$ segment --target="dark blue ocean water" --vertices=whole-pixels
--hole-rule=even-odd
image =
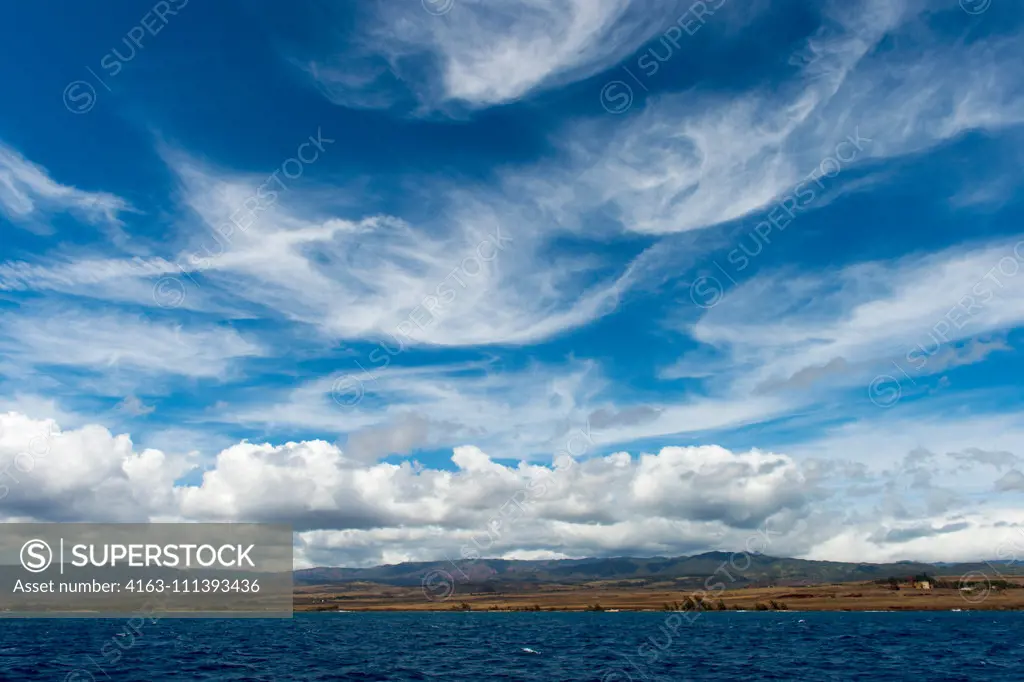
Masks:
[[[936,680],[1024,680],[1024,613],[707,613],[688,623],[683,614],[647,613],[541,613],[344,613],[295,616],[293,620],[181,620],[135,621],[130,628],[126,620],[7,620],[0,623],[0,677],[4,680],[62,680],[66,682],[181,680],[397,680],[498,680],[627,682],[645,680]]]

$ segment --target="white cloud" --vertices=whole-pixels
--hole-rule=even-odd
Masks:
[[[454,446],[467,441],[520,458],[548,460],[578,429],[595,434],[590,449],[605,448],[642,439],[684,434],[705,434],[754,423],[785,414],[795,403],[773,396],[728,400],[699,396],[649,401],[639,405],[615,395],[614,386],[596,362],[573,360],[560,364],[533,364],[523,369],[497,372],[493,361],[445,365],[405,366],[376,364],[359,357],[349,371],[314,380],[275,396],[260,391],[258,404],[220,405],[214,420],[251,426],[315,429],[324,434],[348,434],[351,453],[368,456]]]
[[[261,355],[265,351],[230,327],[191,324],[187,326],[158,322],[141,315],[137,316],[50,305],[40,309],[25,308],[22,312],[6,314],[0,324],[0,349],[23,364],[23,368],[50,366],[73,367],[105,372],[117,369],[141,374],[223,378],[234,359]]]
[[[385,339],[393,346],[412,343],[451,346],[531,343],[576,327],[611,311],[633,279],[632,269],[594,283],[595,259],[548,252],[550,236],[522,216],[526,207],[480,188],[464,190],[441,184],[437,189],[445,208],[442,217],[414,225],[393,216],[371,215],[356,219],[324,216],[332,210],[314,188],[292,188],[287,196],[267,205],[243,228],[223,239],[224,225],[255,193],[259,182],[250,177],[219,173],[172,154],[171,161],[183,182],[184,201],[206,224],[187,223],[180,240],[184,246],[177,261],[185,272],[203,276],[203,306],[277,315],[318,328],[331,339]],[[178,280],[180,289],[195,289],[184,274]],[[163,272],[165,260],[152,264]],[[139,268],[137,276],[155,276]],[[548,267],[535,266],[542,259]]]
[[[306,178],[261,210],[249,227],[220,236],[266,178],[212,169],[180,153],[164,150],[164,156],[181,181],[181,200],[201,221],[181,220],[176,238],[178,253],[136,261],[134,270],[118,258],[57,258],[48,263],[9,263],[0,267],[0,287],[17,290],[53,290],[117,301],[154,299],[152,285],[160,277],[177,276],[176,290],[186,291],[182,307],[237,316],[280,317],[319,329],[330,339],[396,339],[404,343],[447,346],[535,343],[582,326],[611,312],[633,289],[657,278],[658,268],[680,252],[657,241],[631,261],[606,247],[616,237],[600,215],[615,217],[623,231],[654,235],[693,230],[728,222],[764,208],[806,176],[850,136],[841,154],[854,154],[852,164],[916,153],[973,128],[995,129],[1021,122],[1010,63],[1019,51],[1012,42],[991,40],[924,51],[874,50],[887,35],[919,20],[900,3],[866,0],[852,8],[840,2],[827,5],[827,28],[808,41],[801,73],[783,87],[758,87],[728,98],[698,91],[652,98],[636,118],[604,117],[567,126],[559,141],[563,155],[525,167],[500,169],[496,186],[456,186],[450,182],[409,179],[437,211],[429,217],[392,215],[352,208],[355,198],[322,192]],[[618,0],[599,5],[531,1],[523,20],[533,31],[561,33],[559,26],[621,24],[641,15]],[[443,18],[383,3],[376,9],[394,13],[410,26],[430,26],[424,35],[489,22],[515,5],[494,7],[464,2]],[[818,208],[837,192],[871,181],[845,177],[823,189],[810,182]],[[585,241],[590,253],[564,247],[566,231]],[[458,81],[484,94],[490,78]],[[190,275],[174,273],[176,259]],[[187,277],[203,277],[197,288]]]
[[[73,430],[64,430],[53,420],[31,419],[17,413],[0,414],[0,460],[4,467],[0,490],[3,497],[3,511],[8,518],[21,517],[52,521],[136,522],[159,519],[164,512],[171,510],[173,481],[193,465],[181,458],[169,457],[157,450],[135,451],[128,435],[114,435],[101,426],[89,424]]]
[[[105,192],[90,192],[59,183],[51,178],[46,169],[26,159],[14,149],[0,142],[0,211],[13,222],[47,233],[52,231],[45,221],[48,216],[61,212],[70,212],[93,223],[103,223],[115,227],[120,225],[119,213],[132,210],[130,205],[124,199]]]
[[[755,451],[739,456],[720,447],[707,446],[698,448],[665,447],[656,455],[643,455],[631,485],[633,494],[642,504],[662,513],[667,509],[697,520],[724,519],[733,524],[750,527],[756,526],[783,507],[800,508],[804,502],[806,482],[796,463],[788,457]]]
[[[864,467],[863,471],[873,475],[902,473],[906,467],[923,466],[931,475],[931,483],[957,488],[969,495],[979,495],[989,490],[1000,471],[993,463],[1008,464],[1019,453],[1024,431],[1023,415],[1017,412],[970,415],[958,408],[966,402],[977,401],[979,405],[987,402],[985,396],[958,395],[936,404],[909,405],[906,409],[882,410],[875,408],[861,419],[829,428],[823,433],[782,447],[798,461],[855,462]]]
[[[658,33],[666,30],[694,3],[678,0],[459,0],[444,16],[433,16],[414,6],[382,2],[374,5],[375,15],[361,31],[362,48],[304,63],[304,67],[330,99],[348,106],[374,107],[391,105],[395,99],[381,94],[389,73],[416,84],[418,96],[428,108],[453,100],[474,107],[495,105],[519,99],[541,89],[587,78],[616,64]]]
[[[356,357],[349,371],[308,382],[269,400],[265,394],[257,405],[223,406],[216,418],[247,425],[265,425],[313,428],[334,434],[348,434],[349,454],[364,460],[392,452],[403,455],[415,449],[452,446],[469,441],[505,450],[519,457],[552,452],[571,427],[587,424],[586,401],[606,383],[594,363],[576,361],[565,366],[533,366],[518,372],[495,373],[491,361],[470,362],[453,365],[404,366],[377,363]],[[537,401],[538,391],[546,397]]]
[[[720,529],[741,533],[780,511],[799,511],[807,500],[791,489],[802,481],[795,463],[785,456],[759,453],[731,453],[720,448],[668,448],[635,462],[623,453],[571,464],[565,459],[559,469],[532,464],[501,465],[475,446],[457,446],[452,455],[455,471],[379,463],[370,465],[351,458],[336,446],[318,440],[277,445],[241,442],[220,452],[197,486],[173,484],[192,464],[185,458],[150,449],[137,454],[128,435],[114,436],[96,424],[65,432],[54,424],[11,413],[0,416],[0,461],[18,467],[18,484],[10,482],[4,510],[9,517],[79,520],[173,518],[192,520],[292,522],[299,531],[335,531],[356,549],[368,533],[390,535],[398,545],[434,534],[434,548],[480,531],[513,496],[528,510],[500,551],[537,551],[537,536],[577,554],[615,547],[588,530],[593,523],[613,529],[636,528],[648,523],[657,530],[653,540],[640,535],[621,535],[622,546],[641,551],[668,551],[677,545],[665,528],[684,523],[707,539]],[[20,452],[37,452],[31,463]],[[109,505],[111,496],[119,496],[117,505]],[[376,552],[396,549],[373,547]]]
[[[1005,332],[1024,323],[1024,242],[1002,241],[966,248],[960,247],[929,254],[914,254],[893,260],[851,264],[841,269],[798,275],[788,272],[775,272],[755,277],[730,291],[688,330],[696,340],[720,352],[711,366],[743,369],[726,378],[734,392],[775,390],[817,368],[817,382],[823,385],[867,385],[881,372],[909,385],[904,377],[937,374],[957,366],[982,361],[993,352],[1010,349],[1001,339],[985,339],[983,335]],[[670,372],[687,374],[697,360],[685,360]],[[706,370],[710,365],[702,359],[698,365]],[[822,367],[833,367],[831,372],[820,372]]]
[[[834,536],[805,554],[804,558],[822,560],[860,562],[869,559],[878,562],[909,560],[947,562],[1017,558],[1024,547],[1024,536],[1020,533],[1024,525],[1024,512],[1018,507],[992,507],[984,511],[965,514],[950,514],[938,516],[925,523],[864,523],[841,530]],[[885,541],[886,536],[906,539],[889,542]]]
[[[699,83],[692,91],[651,96],[641,110],[626,117],[601,117],[585,124],[573,122],[558,139],[571,160],[566,168],[551,168],[547,177],[525,181],[566,224],[580,224],[580,216],[599,209],[613,214],[626,230],[654,235],[690,231],[733,221],[771,207],[780,197],[797,192],[793,215],[826,205],[838,192],[862,189],[872,180],[855,176],[879,160],[919,153],[969,130],[997,130],[1024,123],[1019,71],[1010,66],[1022,57],[1019,42],[997,39],[923,50],[909,37],[906,50],[898,40],[885,49],[875,49],[888,37],[928,30],[907,3],[890,0],[825,3],[826,24],[802,49],[807,61],[791,81],[755,86],[741,93],[708,91]]]
[[[56,292],[148,306],[159,305],[172,308],[171,301],[162,299],[154,293],[154,284],[167,275],[180,275],[180,270],[172,263],[161,258],[127,258],[51,253],[39,262],[11,261],[0,263],[0,291],[22,292],[26,291]]]
[[[555,468],[522,462],[504,466],[476,446],[459,446],[452,453],[453,470],[426,468],[416,464],[368,464],[323,441],[305,441],[276,445],[241,442],[220,451],[196,486],[174,483],[196,462],[150,449],[138,453],[127,435],[115,436],[96,424],[65,432],[54,423],[11,413],[0,415],[0,460],[18,480],[8,479],[4,507],[6,518],[95,521],[100,520],[271,521],[293,523],[300,540],[299,565],[324,564],[361,565],[440,558],[470,545],[484,556],[517,556],[670,555],[716,549],[737,550],[755,538],[771,554],[854,560],[932,559],[949,560],[992,557],[1013,528],[1024,526],[1024,517],[988,502],[934,513],[922,508],[909,515],[878,512],[865,517],[863,504],[836,492],[835,484],[848,485],[849,468],[825,469],[789,455],[759,451],[737,452],[714,446],[668,447],[634,458],[625,452],[575,461],[563,457]],[[964,474],[945,470],[944,462],[958,461],[942,454],[906,459],[905,468],[860,475],[864,481],[889,481],[889,492],[899,492],[923,466],[940,476]],[[980,534],[964,544],[972,529]]]

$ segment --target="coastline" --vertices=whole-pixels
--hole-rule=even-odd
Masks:
[[[498,592],[461,590],[458,584],[440,595],[418,587],[399,587],[370,583],[296,587],[294,609],[298,612],[338,611],[359,612],[397,611],[544,612],[669,612],[673,611],[714,612],[804,612],[821,611],[854,612],[947,611],[1024,611],[1024,586],[1006,590],[985,586],[969,591],[952,588],[917,589],[912,587],[896,590],[871,582],[855,582],[804,586],[781,586],[697,591],[651,586],[622,588],[599,584],[571,585],[540,585]],[[702,611],[692,603],[697,596],[702,596],[705,607]]]

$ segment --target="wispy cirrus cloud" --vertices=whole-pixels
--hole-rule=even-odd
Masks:
[[[586,78],[614,65],[662,30],[694,2],[681,0],[506,0],[497,1],[461,0],[445,4],[446,12],[438,16],[417,6],[378,2],[362,17],[363,32],[353,45],[350,37],[335,55],[295,61],[301,64],[328,97],[345,106],[378,107],[392,105],[400,94],[386,95],[397,79],[408,83],[423,106],[435,109],[453,101],[473,108],[497,105],[528,96],[533,92]]]
[[[0,326],[0,345],[5,355],[18,361],[25,369],[47,367],[78,368],[102,372],[116,365],[119,370],[130,370],[143,375],[173,375],[193,377],[223,377],[234,359],[261,356],[265,351],[259,344],[249,340],[230,327],[214,325],[185,326],[168,321],[156,321],[143,316],[70,306],[47,305],[42,308],[25,308],[19,311],[6,313]]]
[[[627,116],[608,116],[574,124],[556,139],[569,161],[561,168],[550,168],[547,178],[524,177],[524,182],[565,224],[580,224],[580,218],[599,210],[615,218],[625,230],[656,236],[696,230],[730,222],[769,208],[774,201],[802,183],[818,196],[865,187],[865,181],[845,172],[851,168],[869,172],[882,161],[920,153],[971,130],[1001,130],[1024,123],[1023,81],[1013,65],[1023,54],[1018,41],[1002,38],[921,48],[919,34],[928,32],[923,3],[865,0],[854,3],[825,3],[825,23],[800,49],[804,57],[787,80],[748,87],[740,92],[723,92],[712,84],[699,84],[687,92],[651,96]],[[878,48],[895,35],[902,39],[883,51]],[[836,164],[842,166],[843,177],[833,180]],[[818,200],[809,209],[819,208],[828,202]]]
[[[727,398],[697,394],[665,396],[646,400],[621,395],[598,362],[572,359],[556,363],[534,363],[522,368],[499,370],[493,359],[457,364],[405,365],[382,350],[379,357],[370,355],[371,362],[387,358],[388,364],[338,361],[349,369],[281,391],[252,393],[233,404],[221,405],[208,419],[245,426],[320,432],[347,439],[346,450],[368,458],[399,455],[469,443],[511,456],[538,461],[550,460],[568,433],[577,428],[592,428],[600,433],[600,447],[605,448],[669,436],[688,438],[700,437],[780,417],[793,408],[794,402],[777,396]]]
[[[918,20],[910,4],[866,0],[854,8],[832,2],[825,8],[829,22],[804,47],[809,56],[784,88],[755,88],[730,98],[699,91],[651,99],[635,118],[604,117],[572,123],[559,138],[560,156],[502,170],[497,186],[460,186],[435,180],[429,193],[444,200],[439,219],[355,209],[340,211],[303,185],[261,212],[249,227],[219,234],[258,189],[262,177],[207,167],[182,153],[164,154],[182,182],[182,201],[203,223],[183,221],[176,239],[180,251],[145,261],[149,272],[134,274],[134,285],[119,287],[115,278],[77,291],[106,298],[139,290],[138,282],[175,276],[176,305],[257,315],[269,313],[318,328],[335,339],[377,339],[398,334],[410,343],[451,346],[534,343],[582,326],[607,314],[637,285],[657,276],[658,265],[670,257],[656,240],[667,233],[693,231],[737,220],[763,208],[822,168],[822,158],[850,140],[855,166],[922,151],[967,130],[1004,127],[1020,122],[1011,69],[999,69],[1018,52],[1012,41],[978,42],[923,52],[873,51],[886,36]],[[598,248],[625,233],[649,235],[651,247],[633,262],[558,249],[558,239],[568,234]],[[58,273],[31,263],[6,265],[8,287],[26,287],[29,279],[51,288]],[[110,258],[60,268],[62,277],[92,277],[96,268],[124,268]],[[559,12],[596,12],[568,2]],[[610,3],[601,11],[631,13],[619,3]],[[471,4],[462,20],[486,10]],[[980,69],[992,75],[984,80],[967,76]],[[201,276],[207,286],[193,286],[188,278]],[[422,17],[447,23],[455,10],[444,17]],[[185,274],[171,273],[175,260]]]
[[[601,264],[592,258],[548,251],[553,235],[525,216],[532,207],[486,188],[459,188],[443,183],[436,186],[444,210],[439,218],[414,223],[395,216],[373,214],[352,218],[340,216],[315,188],[294,188],[288,196],[255,213],[244,207],[257,188],[259,178],[214,170],[177,154],[171,162],[182,181],[182,202],[198,220],[182,221],[182,230],[170,241],[180,249],[177,254],[131,261],[99,258],[51,264],[8,263],[0,269],[0,284],[11,290],[57,289],[100,298],[124,297],[142,281],[153,283],[173,279],[177,295],[172,305],[204,310],[234,310],[246,315],[273,315],[317,328],[329,337],[349,340],[390,338],[396,343],[453,346],[531,343],[579,326],[612,310],[634,279],[631,268],[596,282],[593,274]],[[537,258],[554,258],[551,267],[535,268]],[[136,283],[124,289],[119,283],[128,279]],[[232,223],[244,212],[245,223]]]
[[[8,145],[0,142],[0,211],[14,224],[43,233],[49,233],[53,230],[46,220],[52,215],[64,212],[69,212],[91,223],[105,225],[116,228],[122,224],[118,214],[133,210],[127,201],[113,194],[105,192],[90,192],[60,183],[53,179],[43,167],[30,161]]]
[[[1011,350],[1002,339],[986,339],[985,335],[1009,331],[1024,324],[1024,277],[1019,272],[1024,259],[1022,242],[1001,240],[967,249],[959,247],[928,254],[915,254],[888,261],[854,263],[840,269],[795,275],[791,271],[764,273],[740,285],[687,329],[694,339],[719,353],[709,362],[707,357],[686,358],[667,372],[669,376],[692,376],[699,370],[743,369],[732,374],[719,374],[719,385],[741,394],[793,388],[863,385],[879,372],[899,376],[926,375],[985,360],[992,352]]]

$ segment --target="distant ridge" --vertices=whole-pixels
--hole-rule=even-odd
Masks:
[[[571,584],[598,581],[612,581],[634,586],[670,582],[684,586],[701,585],[712,576],[715,583],[722,582],[728,588],[849,582],[926,574],[949,576],[980,572],[994,578],[1000,575],[1024,575],[1024,567],[1006,561],[949,563],[930,563],[911,561],[888,563],[857,563],[807,560],[751,554],[714,551],[691,556],[634,558],[626,557],[545,560],[482,559],[453,561],[413,562],[364,568],[319,567],[294,571],[294,580],[297,585],[319,585],[367,582],[398,586],[419,585],[427,574],[449,574],[455,582],[488,586],[504,585]]]

